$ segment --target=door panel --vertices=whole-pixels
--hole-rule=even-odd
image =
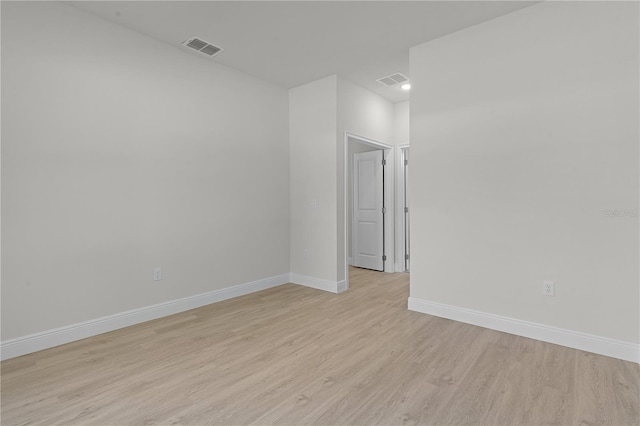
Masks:
[[[383,150],[354,154],[353,165],[353,212],[352,235],[353,265],[360,267],[382,271],[384,270],[383,254],[384,246],[383,209],[384,204],[383,193]]]

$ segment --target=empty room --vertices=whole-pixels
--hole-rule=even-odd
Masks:
[[[2,1],[1,7],[1,360],[0,419],[2,425],[272,425],[640,425],[640,2],[629,1]]]

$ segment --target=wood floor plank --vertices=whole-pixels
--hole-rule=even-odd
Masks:
[[[384,274],[353,267],[350,272],[350,290],[339,295],[289,284],[1,362],[1,425],[137,425],[141,424],[228,425],[451,425],[474,424],[499,425],[637,425],[640,420],[640,367],[635,364],[426,315],[407,310],[408,274]]]

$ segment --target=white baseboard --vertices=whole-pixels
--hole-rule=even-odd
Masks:
[[[564,346],[638,363],[640,364],[640,344],[626,342],[555,327],[482,312],[415,298],[409,297],[408,306],[409,310],[445,318],[504,332]]]
[[[154,305],[128,311],[75,324],[0,342],[0,359],[4,360],[71,342],[129,326],[174,314],[240,296],[274,287],[290,282],[288,273],[277,276],[259,280],[201,294]]]
[[[346,285],[345,281],[338,282],[312,277],[306,276],[294,273],[290,273],[290,282],[312,288],[326,291],[334,293],[339,293],[346,290]]]

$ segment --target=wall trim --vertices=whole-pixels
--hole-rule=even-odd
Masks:
[[[208,292],[115,314],[42,332],[7,340],[0,342],[0,359],[4,360],[50,348],[115,330],[218,302],[289,283],[289,273]]]
[[[294,273],[290,273],[290,282],[312,288],[322,290],[333,293],[339,293],[346,290],[346,279],[338,282],[302,275]]]
[[[445,318],[508,333],[585,351],[633,362],[640,363],[640,344],[632,343],[555,327],[482,312],[411,297],[408,297],[408,310]]]

